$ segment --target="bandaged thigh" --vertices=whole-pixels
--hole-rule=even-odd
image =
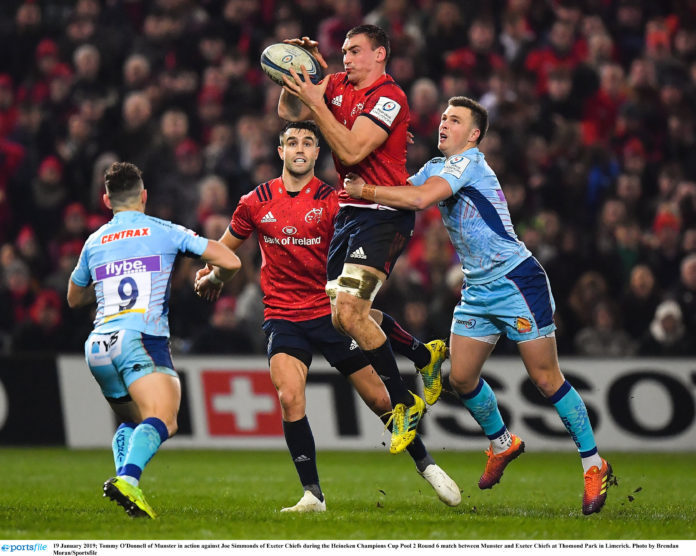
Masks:
[[[336,281],[335,293],[344,292],[357,298],[366,300],[373,301],[383,282],[378,277],[363,268],[345,265],[341,274]],[[328,283],[327,285],[327,294],[328,292]]]

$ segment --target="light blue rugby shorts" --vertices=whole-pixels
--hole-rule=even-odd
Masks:
[[[479,337],[504,334],[513,341],[526,341],[545,336],[556,329],[553,319],[555,304],[551,291],[549,282],[544,270],[534,257],[529,257],[503,277],[485,284],[464,285],[461,299],[454,311],[451,332],[456,335],[468,337]]]
[[[176,377],[177,373],[173,369],[168,337],[150,335],[133,330],[120,330],[115,332],[105,333],[91,332],[85,343],[85,359],[104,396],[109,399],[118,399],[128,396],[128,387],[139,378],[153,372],[162,372]]]

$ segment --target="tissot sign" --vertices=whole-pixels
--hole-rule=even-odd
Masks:
[[[595,359],[566,358],[561,361],[564,373],[584,398],[600,446],[605,450],[696,450],[696,360],[636,359],[599,360]],[[184,382],[181,420],[186,423],[179,434],[168,443],[172,447],[285,448],[279,403],[267,369],[266,358],[236,358],[176,357],[175,362]],[[326,449],[384,449],[388,438],[379,419],[369,411],[341,375],[317,359],[309,374],[307,390],[307,412],[318,447]],[[527,379],[520,359],[493,357],[485,367],[484,374],[496,393],[502,414],[510,429],[523,438],[530,450],[576,450],[555,411]],[[113,417],[81,357],[59,357],[58,372],[67,444],[74,447],[109,446],[114,427]],[[473,450],[485,449],[487,442],[476,423],[453,394],[444,394],[440,402],[429,410],[422,422],[422,433],[430,449]],[[402,361],[400,365],[412,388],[422,389],[410,363]],[[3,412],[11,411],[12,398],[5,387]]]

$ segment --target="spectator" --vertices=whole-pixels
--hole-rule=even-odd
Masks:
[[[445,56],[445,62],[448,71],[453,71],[467,75],[469,84],[469,92],[478,98],[485,92],[489,78],[493,72],[500,71],[506,68],[506,60],[495,50],[495,42],[496,38],[494,24],[490,19],[479,17],[472,22],[468,31],[468,45],[457,49]]]
[[[635,354],[637,346],[631,339],[627,332],[619,327],[615,311],[611,303],[606,300],[597,303],[593,310],[592,323],[579,331],[575,338],[575,346],[577,354],[601,357],[625,357]]]
[[[692,335],[696,329],[696,253],[692,252],[683,259],[680,265],[680,279],[675,291],[675,297],[685,318],[685,323]]]
[[[634,266],[631,272],[628,287],[628,291],[623,294],[620,303],[620,310],[625,329],[634,340],[639,341],[644,336],[653,317],[660,300],[660,293],[653,273],[649,266],[642,264]]]
[[[655,236],[655,242],[649,254],[650,264],[656,275],[659,286],[666,290],[676,285],[676,280],[679,275],[680,255],[680,229],[681,225],[678,216],[664,209],[656,215],[653,225],[653,229]]]
[[[29,317],[16,329],[12,342],[13,352],[20,353],[35,352],[38,346],[44,351],[57,352],[65,348],[67,343],[67,335],[65,329],[61,327],[62,320],[61,309],[61,301],[57,293],[51,290],[41,290],[29,310]]]
[[[640,354],[646,356],[686,356],[696,354],[696,344],[693,337],[688,334],[683,322],[682,313],[679,304],[672,300],[666,300],[659,305],[648,331],[640,344]]]

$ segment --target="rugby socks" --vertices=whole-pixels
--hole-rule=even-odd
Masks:
[[[136,423],[130,422],[125,422],[120,424],[116,431],[112,440],[112,448],[116,472],[117,476],[125,459],[131,436],[136,426]]]
[[[414,461],[418,470],[422,473],[428,465],[435,463],[434,459],[430,456],[419,434],[417,434],[414,440],[408,445],[406,449],[411,457]],[[386,424],[389,420],[389,415],[383,415],[379,418]],[[387,427],[390,432],[392,431],[392,424],[390,421]]]
[[[501,453],[508,449],[512,444],[512,438],[503,421],[498,407],[496,398],[493,391],[486,381],[480,378],[477,387],[471,392],[467,394],[461,394],[460,398],[463,404],[482,428],[484,432],[489,439],[494,453]]]
[[[430,361],[430,353],[423,343],[405,330],[388,314],[382,312],[383,318],[380,326],[390,341],[393,351],[408,358],[415,364],[417,368],[424,368]]]
[[[310,490],[314,496],[323,501],[324,497],[319,484],[319,480],[316,462],[316,452],[314,438],[306,415],[299,420],[291,422],[285,421],[282,422],[285,439],[291,456],[300,480],[304,490]]]
[[[577,447],[581,457],[584,473],[595,465],[601,470],[602,462],[598,452],[592,428],[585,404],[580,396],[570,383],[566,380],[556,393],[549,397],[549,401],[554,405],[560,418]]]
[[[404,384],[399,373],[395,358],[389,341],[386,339],[383,345],[373,350],[364,350],[363,352],[384,383],[390,396],[392,407],[400,403],[410,406],[414,403],[413,397]]]
[[[141,422],[133,431],[130,440],[127,453],[122,466],[117,475],[135,486],[137,486],[143,470],[158,450],[160,446],[169,436],[167,428],[163,421],[155,417],[148,417]]]

